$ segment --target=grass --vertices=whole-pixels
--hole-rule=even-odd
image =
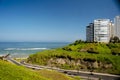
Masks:
[[[38,71],[40,73],[40,75],[52,80],[73,80],[73,79],[69,77],[64,74],[56,72],[57,71],[49,70],[42,70]]]
[[[46,78],[41,76],[37,73],[31,70],[27,69],[23,67],[17,66],[4,61],[1,61],[0,59],[0,80],[32,80],[30,79],[35,80],[49,80]]]
[[[45,70],[41,70],[35,71],[24,67],[15,65],[5,61],[0,60],[0,80],[77,80],[61,73],[54,71]]]
[[[37,54],[30,55],[28,59],[27,58],[27,62],[40,65],[48,65],[48,63],[47,63],[50,59],[54,59],[59,58],[65,59],[70,61],[73,60],[73,61],[82,60],[90,63],[91,61],[95,61],[99,62],[103,65],[110,64],[112,65],[112,68],[104,69],[103,67],[99,68],[96,69],[96,73],[98,70],[98,72],[102,72],[116,74],[120,74],[120,66],[119,64],[120,60],[120,56],[118,54],[120,51],[120,43],[114,43],[116,44],[112,43],[108,44],[102,43],[74,43],[72,44],[71,44],[62,48],[60,48],[52,50],[48,50],[40,52],[35,53]],[[59,68],[70,69],[76,69],[77,66],[76,65],[74,66],[75,65],[65,64],[60,66],[59,64],[55,63],[56,64],[52,63],[56,66],[61,67]],[[117,54],[118,55],[113,55],[113,53],[112,53],[114,48],[117,50],[113,52]],[[87,67],[87,66],[81,64],[81,67]],[[81,49],[83,50],[87,50],[82,52]],[[89,53],[88,51],[89,49]],[[89,68],[85,68],[87,69]]]

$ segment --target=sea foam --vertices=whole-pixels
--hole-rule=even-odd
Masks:
[[[5,48],[7,49],[3,49],[6,50],[44,50],[48,48]]]

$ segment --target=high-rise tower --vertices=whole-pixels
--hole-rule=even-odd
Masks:
[[[89,26],[86,27],[86,38],[87,42],[93,42],[94,40],[94,24],[92,23],[90,23]]]
[[[115,36],[119,37],[120,40],[120,17],[120,16],[116,16],[114,19],[114,36]]]
[[[89,42],[103,42],[108,43],[109,42],[111,38],[115,36],[115,34],[118,35],[119,38],[120,32],[119,34],[120,29],[119,31],[120,27],[120,17],[118,18],[117,16],[117,19],[115,19],[117,27],[114,27],[114,25],[110,19],[97,19],[93,21],[95,22],[88,24],[90,25],[86,27],[86,41]]]
[[[111,23],[110,19],[96,19],[98,20],[94,20],[94,41],[97,42],[109,42],[111,35]]]

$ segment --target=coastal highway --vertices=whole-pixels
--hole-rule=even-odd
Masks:
[[[114,75],[108,74],[98,73],[92,72],[92,75],[91,72],[80,71],[74,70],[67,70],[53,67],[43,66],[30,64],[23,62],[25,61],[18,62],[15,60],[9,57],[7,57],[6,60],[8,60],[8,61],[13,63],[17,65],[25,66],[25,67],[37,70],[41,69],[45,69],[56,70],[56,71],[64,73],[71,76],[79,76],[85,80],[89,80],[87,79],[94,80],[100,80],[99,78],[101,78],[101,80],[115,80],[120,80],[120,75]]]

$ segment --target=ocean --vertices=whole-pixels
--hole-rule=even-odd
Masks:
[[[0,53],[1,57],[3,55],[9,54],[12,56],[10,57],[16,58],[20,58],[27,57],[31,54],[33,54],[40,51],[47,50],[51,49],[58,48],[65,46],[69,44],[69,42],[0,42]]]

